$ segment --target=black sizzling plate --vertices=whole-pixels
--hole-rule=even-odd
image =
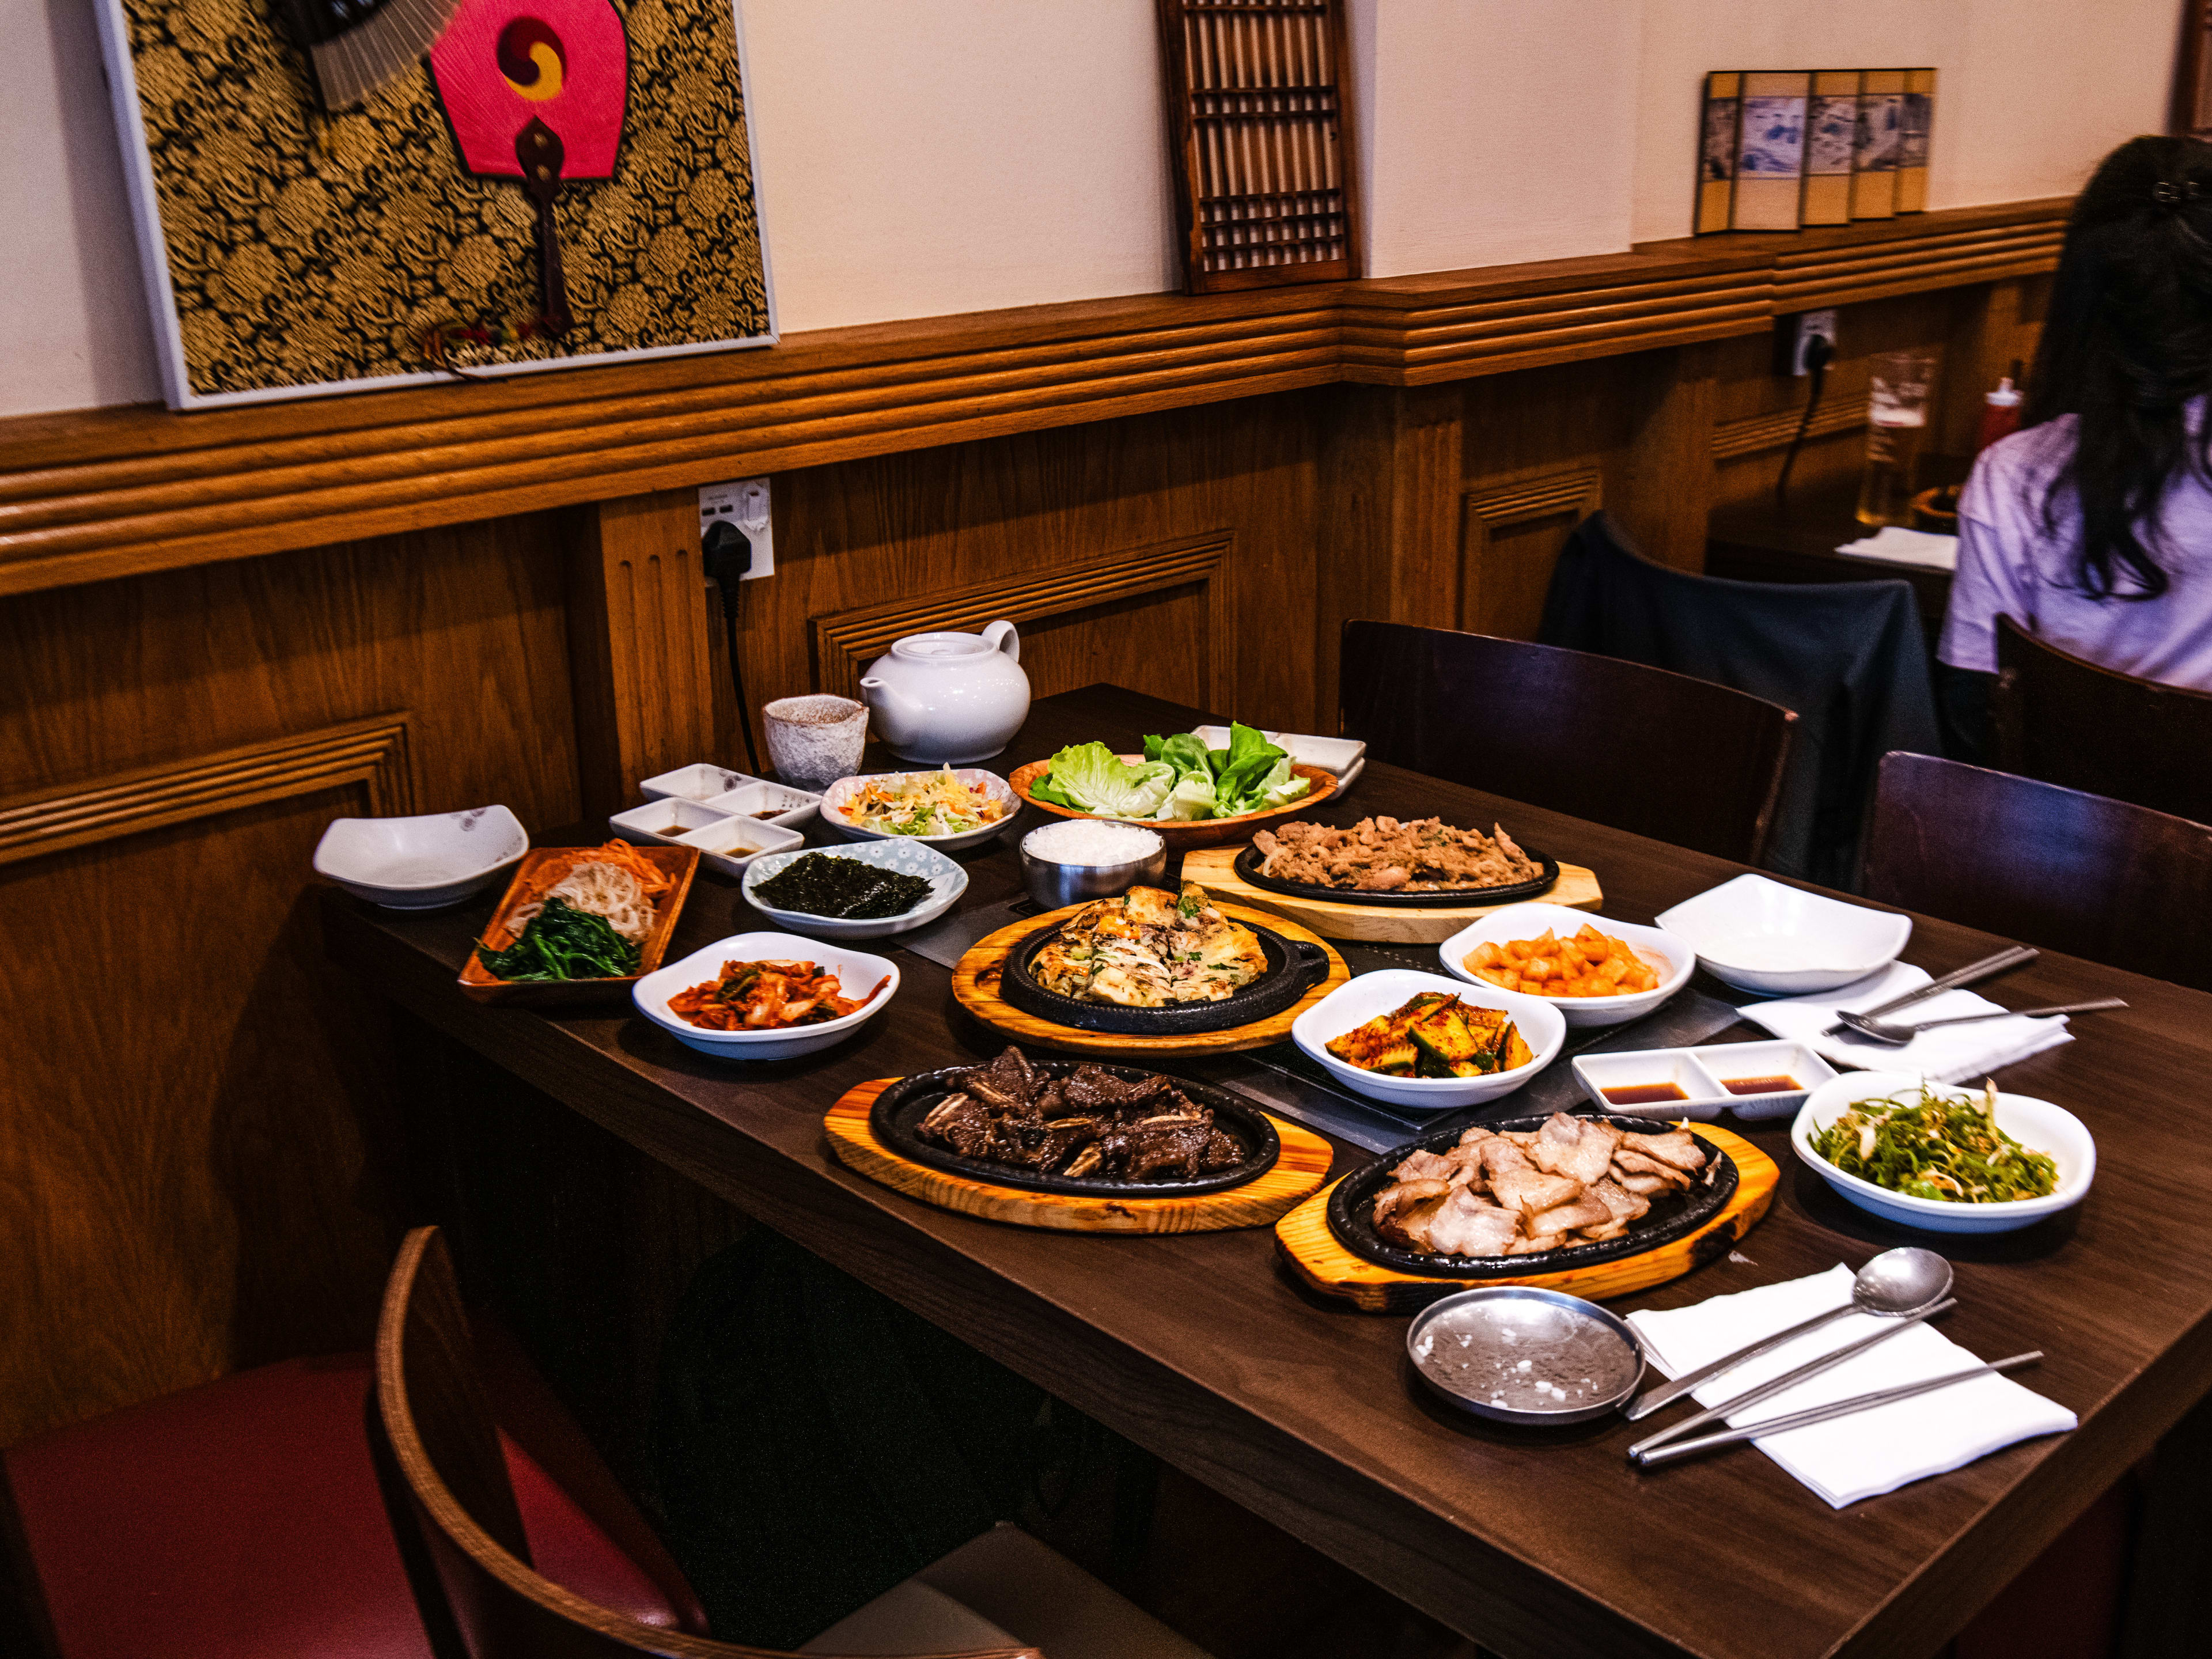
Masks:
[[[1688,1192],[1653,1195],[1651,1209],[1620,1239],[1565,1248],[1547,1253],[1495,1258],[1468,1258],[1413,1253],[1382,1241],[1372,1224],[1372,1198],[1390,1179],[1389,1171],[1416,1150],[1440,1152],[1456,1144],[1465,1127],[1425,1134],[1388,1152],[1339,1182],[1330,1195],[1327,1219],[1338,1241],[1367,1261],[1404,1273],[1475,1281],[1521,1277],[1589,1267],[1637,1255],[1692,1232],[1725,1206],[1737,1188],[1738,1171],[1731,1158],[1692,1130],[1693,1138],[1710,1160]],[[1632,1133],[1669,1133],[1676,1125],[1590,1112],[1575,1112],[1577,1117],[1599,1118]],[[1481,1125],[1494,1130],[1537,1130],[1551,1114]]]
[[[1018,1010],[1061,1025],[1082,1030],[1134,1036],[1181,1036],[1223,1030],[1272,1017],[1291,1006],[1328,972],[1328,953],[1316,943],[1291,939],[1260,925],[1239,921],[1255,934],[1267,960],[1267,973],[1223,1000],[1158,1008],[1132,1008],[1072,998],[1045,988],[1030,972],[1034,957],[1060,930],[1043,928],[1016,947],[1006,961],[998,988],[1005,1001]]]
[[[1239,879],[1259,890],[1304,899],[1397,908],[1443,908],[1473,904],[1498,905],[1534,899],[1550,890],[1559,880],[1559,868],[1556,860],[1523,848],[1522,851],[1540,865],[1540,875],[1528,881],[1507,885],[1463,889],[1445,892],[1398,893],[1365,891],[1287,881],[1260,873],[1261,855],[1256,845],[1247,845],[1235,860],[1233,868]]]
[[[871,1127],[880,1145],[901,1156],[931,1167],[1003,1187],[1064,1194],[1164,1197],[1208,1194],[1243,1185],[1272,1167],[1280,1152],[1279,1136],[1265,1115],[1237,1096],[1215,1087],[1170,1076],[1168,1080],[1195,1103],[1211,1109],[1217,1127],[1242,1142],[1249,1154],[1237,1166],[1194,1179],[1125,1180],[1042,1175],[987,1160],[966,1158],[919,1138],[914,1127],[952,1091],[952,1079],[973,1068],[963,1066],[901,1079],[880,1094],[871,1109]],[[1049,1077],[1065,1077],[1083,1062],[1032,1059],[1032,1068]],[[1152,1074],[1142,1068],[1108,1065],[1102,1068],[1126,1081]]]

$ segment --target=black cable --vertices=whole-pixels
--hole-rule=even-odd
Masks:
[[[721,607],[727,656],[738,719],[750,769],[757,776],[760,769],[738,655],[737,624],[737,585],[753,562],[751,544],[741,528],[729,520],[717,520],[705,532],[702,540],[702,562],[705,573],[715,584]]]
[[[1832,346],[1826,337],[1815,334],[1806,343],[1803,355],[1810,381],[1804,413],[1785,454],[1776,487],[1777,507],[1786,506],[1786,491],[1800,450],[1808,434],[1824,388],[1826,368],[1834,354]]]

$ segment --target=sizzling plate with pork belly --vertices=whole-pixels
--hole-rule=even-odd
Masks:
[[[1265,954],[1251,930],[1222,915],[1196,884],[1186,882],[1179,895],[1139,885],[1121,896],[1095,901],[1073,916],[1030,961],[1030,972],[1044,989],[1066,997],[1139,1009],[1224,1000],[1268,972]]]
[[[950,1077],[952,1090],[914,1127],[916,1138],[966,1157],[1042,1174],[1127,1181],[1189,1178],[1230,1169],[1248,1158],[1249,1148],[1216,1123],[1212,1111],[1187,1097],[1170,1079],[1147,1073],[1128,1079],[1093,1064],[1079,1065],[1065,1076],[1048,1076],[1011,1046],[992,1062]]]
[[[1474,1257],[1528,1255],[1619,1238],[1650,1211],[1654,1196],[1689,1188],[1708,1159],[1686,1128],[1656,1134],[1628,1133],[1607,1122],[1555,1113],[1536,1130],[1498,1132],[1472,1127],[1445,1152],[1415,1151],[1391,1170],[1393,1180],[1375,1195],[1372,1215],[1376,1233],[1390,1244],[1420,1254]]]

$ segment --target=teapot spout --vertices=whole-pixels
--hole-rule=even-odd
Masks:
[[[864,694],[864,702],[873,710],[896,715],[916,717],[924,712],[923,706],[882,678],[871,676],[860,678],[859,684]]]

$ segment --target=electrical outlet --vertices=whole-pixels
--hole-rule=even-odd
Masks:
[[[1807,349],[1812,339],[1820,338],[1826,342],[1832,356],[1836,349],[1838,320],[1836,311],[1831,309],[1800,313],[1789,320],[1795,331],[1790,337],[1790,374],[1795,377],[1805,377],[1810,371],[1807,361]]]
[[[697,493],[702,532],[718,519],[730,519],[745,533],[752,551],[751,564],[744,579],[753,580],[772,575],[775,566],[770,514],[769,480],[765,477],[702,487]]]

